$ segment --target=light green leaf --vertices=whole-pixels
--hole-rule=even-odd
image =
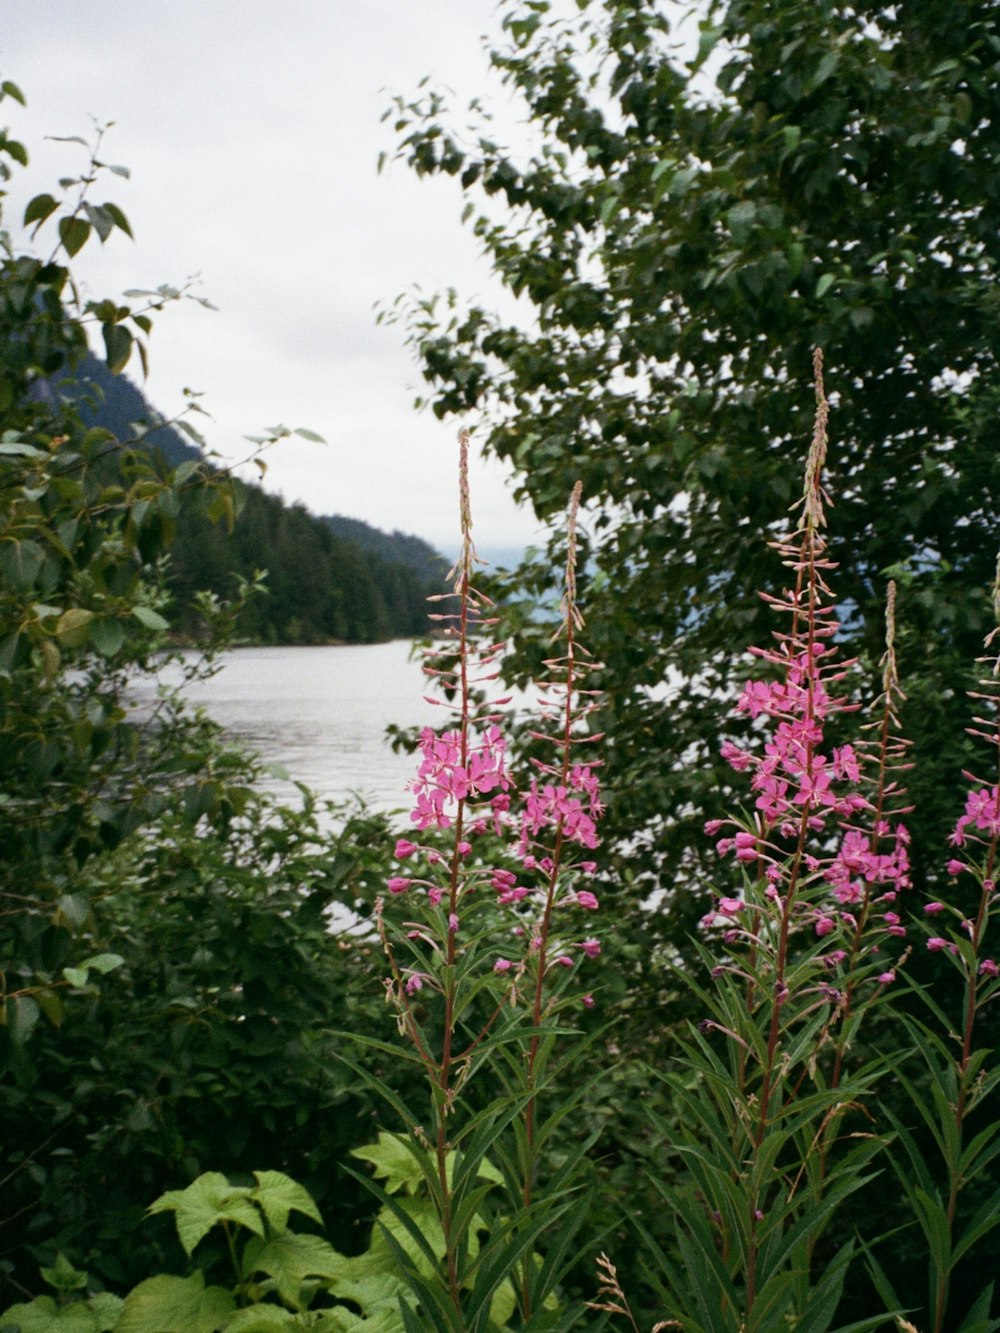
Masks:
[[[76,1269],[63,1253],[59,1252],[53,1265],[40,1268],[40,1274],[47,1285],[56,1290],[63,1293],[87,1289],[88,1273]]]
[[[219,1222],[228,1221],[244,1227],[261,1237],[264,1233],[263,1221],[257,1209],[250,1200],[251,1191],[246,1187],[234,1187],[220,1172],[209,1172],[200,1176],[184,1190],[169,1191],[159,1197],[147,1210],[150,1215],[174,1210],[179,1240],[189,1256],[203,1237]]]
[[[144,626],[152,630],[162,632],[169,629],[169,623],[162,615],[148,607],[139,605],[133,608],[132,614]]]
[[[113,953],[101,953],[90,957],[83,961],[80,966],[97,972],[101,974],[107,974],[124,965],[125,960],[121,955]]]
[[[111,1333],[116,1328],[118,1319],[124,1306],[123,1299],[109,1292],[103,1292],[91,1297],[88,1303],[95,1318],[98,1333]]]
[[[817,282],[815,294],[817,298],[822,298],[836,280],[835,275],[827,273],[821,276]]]
[[[322,1224],[323,1219],[315,1202],[305,1188],[283,1173],[276,1171],[255,1171],[254,1176],[257,1181],[257,1188],[253,1195],[255,1201],[264,1213],[272,1229],[277,1232],[286,1231],[289,1213],[295,1210]]]
[[[186,1278],[161,1274],[141,1282],[127,1297],[114,1333],[217,1333],[236,1306],[232,1295],[221,1287],[205,1287],[203,1274],[199,1271]]]
[[[285,1333],[290,1329],[301,1329],[308,1326],[303,1323],[298,1314],[273,1305],[258,1305],[253,1307],[237,1311],[234,1317],[228,1321],[225,1327],[225,1333]]]
[[[377,1142],[352,1150],[351,1155],[372,1164],[375,1177],[384,1181],[387,1193],[393,1194],[404,1188],[412,1195],[424,1181],[424,1174],[413,1150],[403,1138],[380,1130]]]
[[[19,1333],[102,1333],[111,1326],[104,1321],[83,1301],[60,1307],[52,1297],[41,1296],[28,1303],[12,1306],[0,1316],[0,1330],[17,1329]]]
[[[60,616],[56,626],[56,635],[67,647],[78,647],[86,642],[88,635],[88,626],[94,618],[94,612],[83,608],[76,607],[65,610]]]
[[[318,1236],[286,1233],[266,1241],[250,1241],[245,1248],[242,1264],[244,1278],[263,1271],[273,1278],[279,1296],[288,1305],[304,1310],[306,1302],[302,1301],[302,1288],[307,1278],[331,1279],[337,1275],[341,1258],[327,1241]]]
[[[304,428],[296,428],[293,433],[306,440],[318,443],[327,443],[326,439],[321,435],[311,430]]]

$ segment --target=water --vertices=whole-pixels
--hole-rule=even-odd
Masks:
[[[186,686],[185,697],[206,709],[227,734],[285,772],[265,774],[261,784],[281,800],[298,803],[299,794],[292,779],[305,783],[320,797],[341,800],[353,794],[361,794],[372,807],[384,811],[404,809],[408,801],[405,785],[415,772],[414,756],[393,753],[384,735],[387,725],[439,725],[447,714],[422,699],[428,689],[419,662],[410,660],[410,642],[396,641],[385,644],[357,646],[240,648],[224,654],[217,675]],[[140,707],[155,696],[155,684],[142,680],[134,689]],[[165,667],[159,676],[162,684],[177,685],[182,677],[177,665]]]

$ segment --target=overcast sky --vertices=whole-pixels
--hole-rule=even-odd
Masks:
[[[86,165],[82,147],[44,141],[45,135],[92,135],[93,121],[112,122],[101,156],[131,168],[131,180],[108,176],[93,198],[116,201],[131,220],[136,244],[115,233],[103,254],[88,244],[74,266],[96,297],[200,276],[199,292],[219,308],[217,314],[192,305],[163,312],[153,333],[147,396],[164,415],[179,410],[184,385],[202,391],[213,420],[200,422],[212,447],[231,460],[246,453],[242,437],[278,423],[319,431],[329,443],[284,442],[271,452],[266,486],[319,512],[336,512],[421,535],[444,550],[455,548],[457,426],[411,410],[419,376],[397,328],[376,328],[372,308],[417,282],[428,293],[452,284],[465,295],[490,293],[489,270],[459,219],[463,201],[453,182],[419,181],[401,164],[378,176],[378,152],[394,147],[391,127],[379,122],[393,92],[412,94],[423,75],[454,90],[458,109],[477,94],[504,104],[504,89],[487,79],[481,36],[500,32],[495,0],[146,0],[1,0],[0,70],[26,93],[27,111],[4,100],[0,118],[29,148],[31,168],[12,184],[6,221],[13,225],[27,198]],[[473,501],[477,542],[485,558],[532,541],[538,531],[529,510],[516,510],[498,466],[476,467]]]

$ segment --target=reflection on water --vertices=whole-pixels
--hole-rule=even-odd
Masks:
[[[191,684],[184,693],[192,702],[203,706],[228,735],[256,751],[268,763],[280,765],[289,776],[268,775],[262,784],[282,800],[296,801],[299,795],[291,779],[302,781],[322,797],[338,800],[357,792],[380,810],[400,809],[407,804],[406,783],[416,771],[413,756],[393,753],[384,735],[387,725],[440,725],[445,712],[424,701],[425,679],[418,662],[409,660],[410,642],[396,641],[387,644],[356,646],[240,648],[222,656],[222,669],[211,679]],[[182,678],[178,667],[167,667],[159,674],[163,684],[174,685]],[[139,704],[152,697],[155,687],[143,681],[134,689]]]

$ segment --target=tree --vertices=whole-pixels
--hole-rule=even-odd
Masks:
[[[842,635],[866,671],[861,693],[875,697],[887,569],[900,579],[900,663],[911,705],[903,718],[917,757],[935,755],[935,786],[914,783],[917,881],[939,872],[953,796],[971,712],[962,692],[989,621],[988,594],[1000,513],[1000,458],[996,446],[1000,215],[1000,17],[994,4],[907,0],[895,5],[711,0],[699,7],[698,52],[685,57],[673,42],[669,12],[656,0],[506,0],[501,43],[488,60],[528,115],[538,146],[520,155],[498,144],[481,109],[463,134],[438,93],[395,103],[396,154],[421,175],[455,176],[467,197],[466,211],[495,276],[519,299],[525,317],[510,319],[449,294],[399,303],[437,416],[484,420],[483,446],[516,465],[521,493],[547,519],[580,477],[591,528],[585,578],[589,644],[605,665],[609,838],[620,851],[615,878],[688,922],[704,908],[685,890],[711,876],[700,824],[721,809],[727,774],[717,755],[734,689],[729,657],[770,631],[757,589],[776,591],[781,572],[765,545],[788,527],[809,434],[811,347],[823,346],[833,394],[829,486],[838,503],[829,552],[840,565]],[[525,564],[513,582],[526,604],[509,622],[518,632],[520,673],[545,652],[530,602],[550,581],[545,561]],[[632,953],[648,967],[651,922],[643,921],[644,947]]]

